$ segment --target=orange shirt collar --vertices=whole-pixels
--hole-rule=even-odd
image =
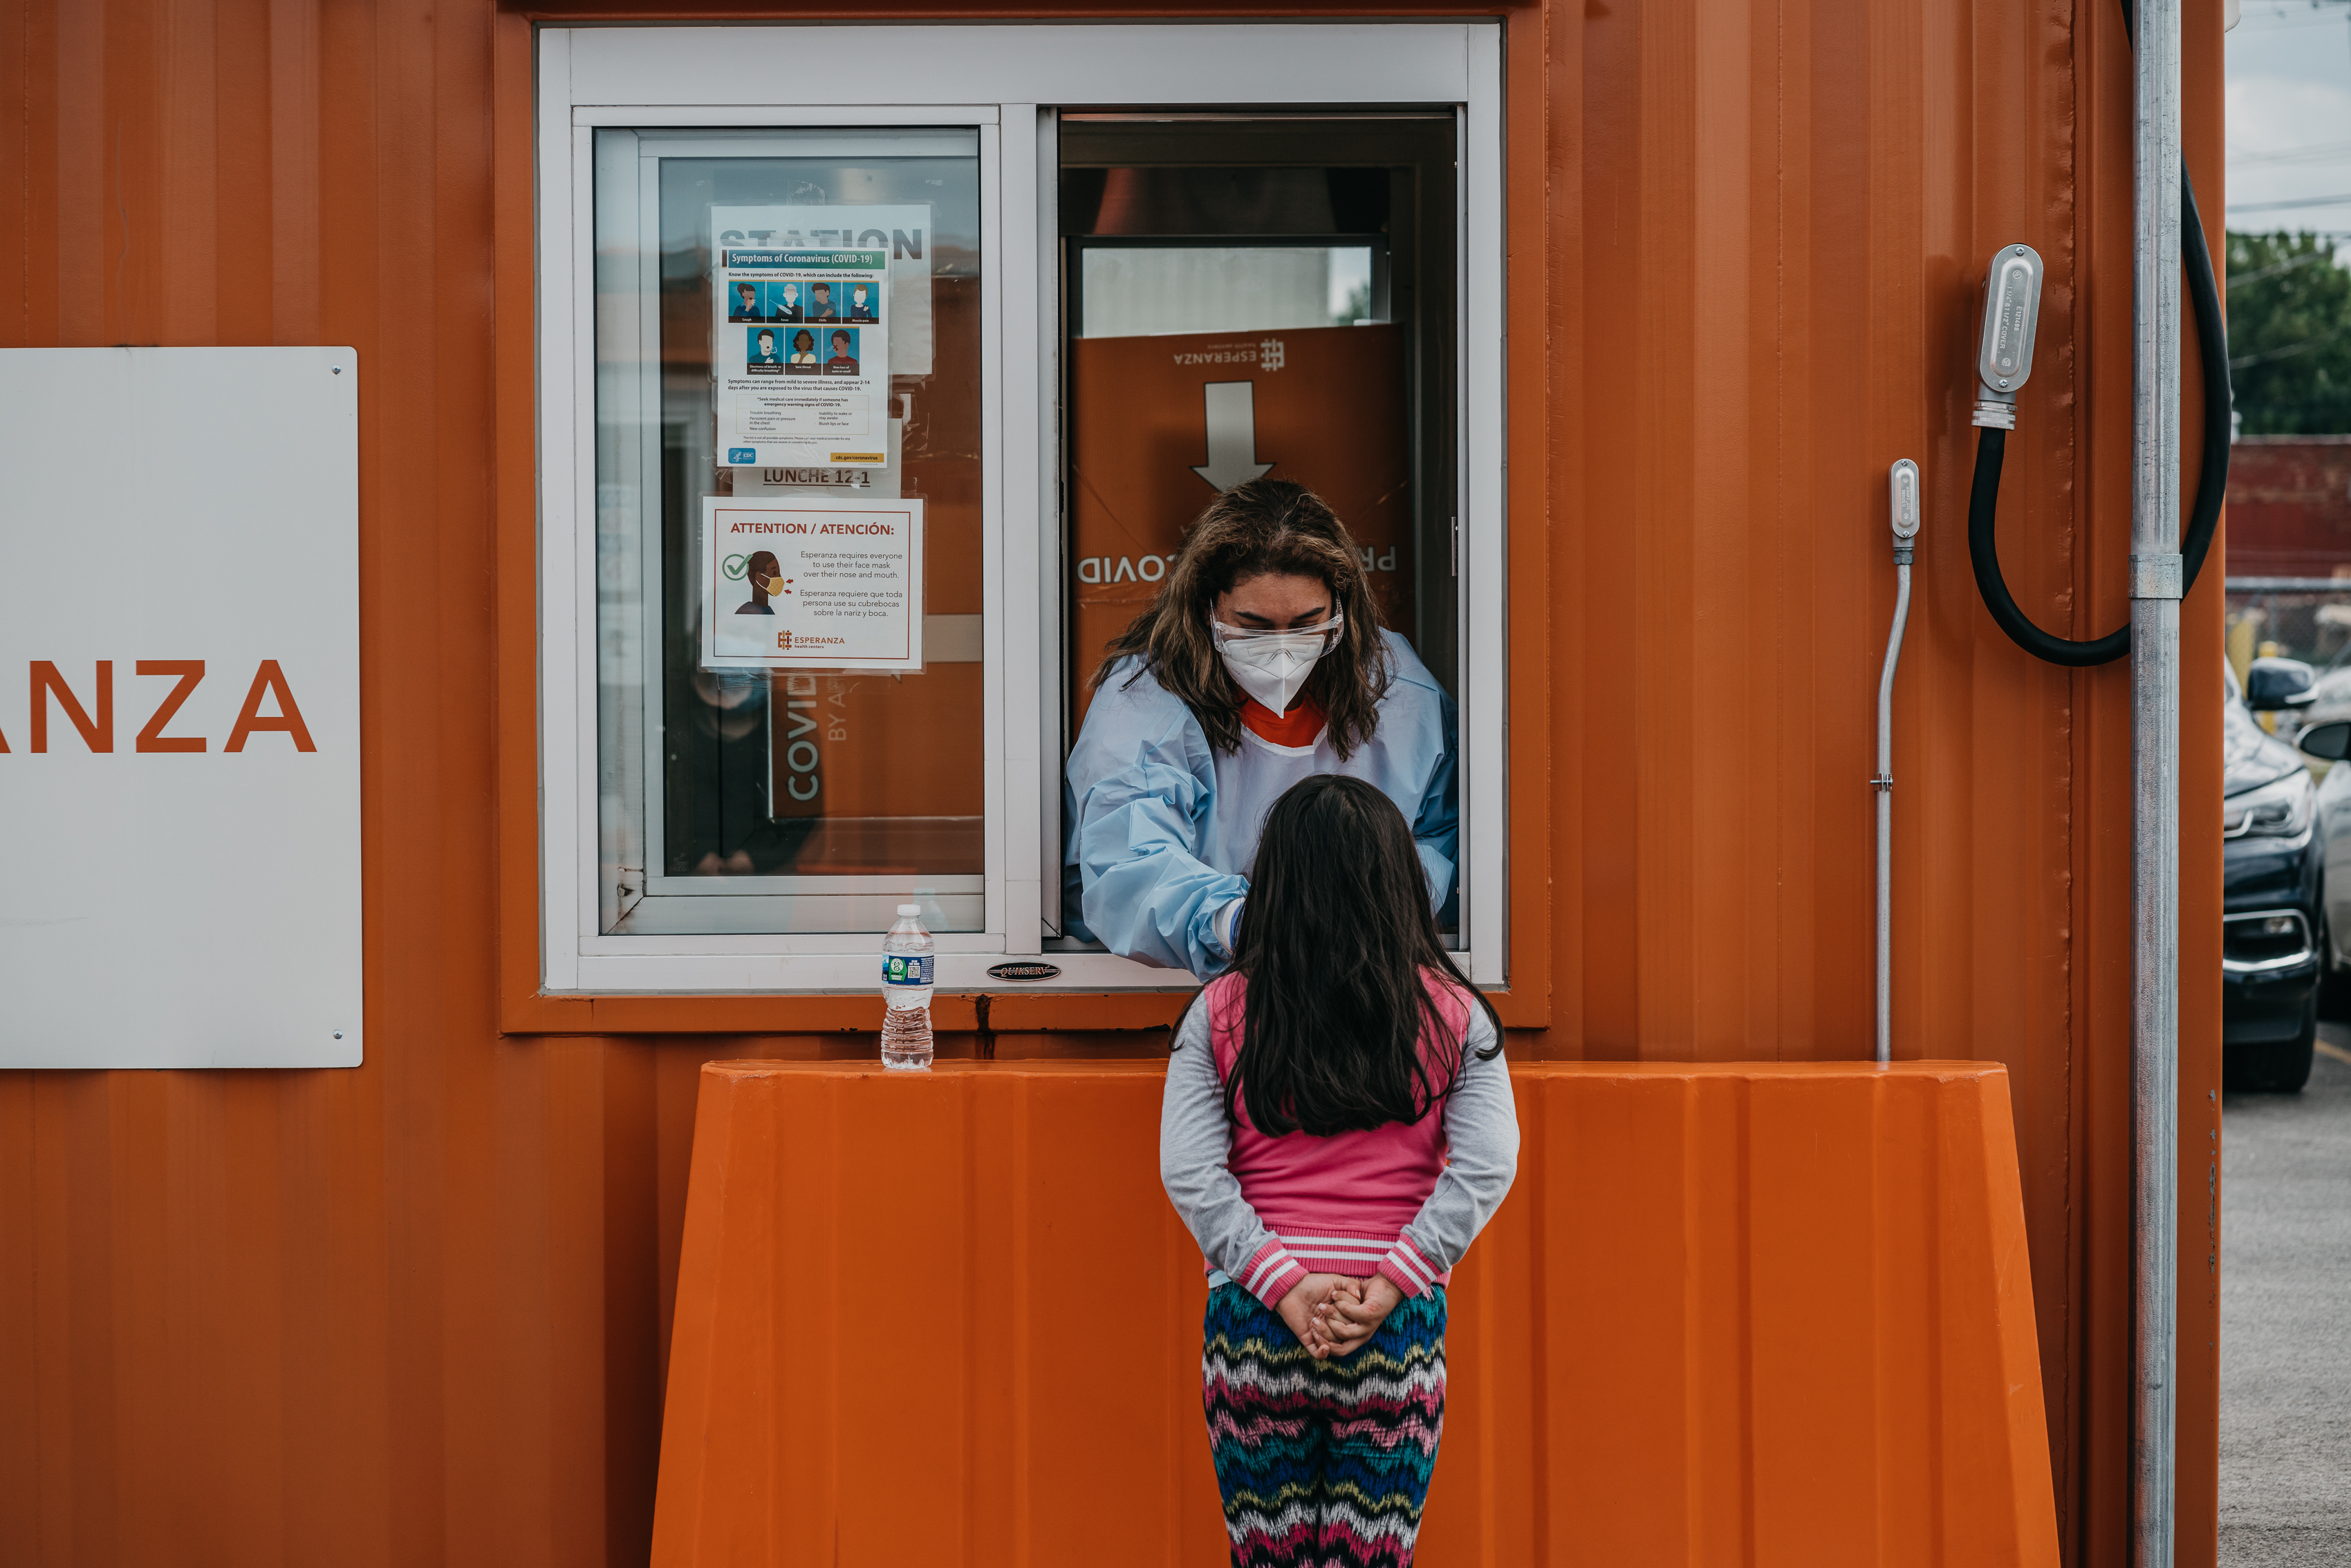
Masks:
[[[1250,732],[1273,744],[1291,747],[1311,747],[1325,726],[1326,714],[1311,697],[1302,695],[1287,713],[1277,714],[1252,697],[1245,697],[1240,715],[1242,723]]]

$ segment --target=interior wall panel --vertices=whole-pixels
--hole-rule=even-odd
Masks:
[[[1873,693],[1892,595],[1882,476],[1895,456],[1921,462],[1928,496],[1896,748],[1897,1053],[1998,1057],[2012,1073],[2044,1381],[2069,1562],[2118,1566],[2127,1288],[2128,709],[2119,669],[2071,674],[2032,664],[1991,626],[1969,579],[1964,538],[1972,294],[1991,245],[2027,238],[2050,263],[2038,365],[2002,495],[2001,547],[2011,585],[2043,625],[2090,634],[2126,614],[2130,71],[2116,0],[1583,0],[1510,8],[1513,920],[1520,1057],[1837,1059],[1868,1051]],[[528,15],[475,0],[0,0],[0,344],[347,343],[362,364],[362,623],[370,1062],[352,1072],[0,1074],[0,1558],[31,1563],[641,1562],[700,1062],[868,1051],[848,1033],[501,1035],[498,883],[529,860],[500,830],[501,749],[529,719],[499,642],[529,555],[530,476],[506,433],[529,418]],[[2212,1560],[2218,853],[2186,862],[2181,1563]],[[2188,131],[2208,214],[2221,211],[2217,3],[2189,5]],[[946,1041],[950,1052],[1157,1054],[1165,1034],[1067,1030],[1024,998],[1019,1030]],[[2189,680],[2183,821],[2217,810],[2217,695]],[[2185,612],[2190,671],[2219,657],[2217,595]]]

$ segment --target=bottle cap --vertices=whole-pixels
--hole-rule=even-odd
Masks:
[[[921,912],[921,904],[909,903],[898,904],[896,913],[902,917],[912,917],[918,916]]]

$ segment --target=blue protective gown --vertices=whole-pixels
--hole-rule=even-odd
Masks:
[[[1394,800],[1412,824],[1434,906],[1442,909],[1452,893],[1458,846],[1455,706],[1401,637],[1384,630],[1394,674],[1374,735],[1343,761],[1323,736],[1310,748],[1275,747],[1245,729],[1238,752],[1217,756],[1188,707],[1148,674],[1128,685],[1134,661],[1122,662],[1095,694],[1066,768],[1064,917],[1073,935],[1101,940],[1111,951],[1154,965],[1187,969],[1204,980],[1226,968],[1231,956],[1210,926],[1213,915],[1246,892],[1266,813],[1283,787],[1308,774],[1332,773],[1364,779]]]

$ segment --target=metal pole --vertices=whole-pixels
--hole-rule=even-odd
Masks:
[[[2137,0],[2135,102],[2131,639],[2134,795],[2132,1073],[2135,1356],[2131,1433],[2133,1538],[2135,1568],[2170,1568],[2173,1561],[2178,1157],[2178,934],[2179,612],[2183,577],[2179,536],[2180,339],[2180,0]]]

